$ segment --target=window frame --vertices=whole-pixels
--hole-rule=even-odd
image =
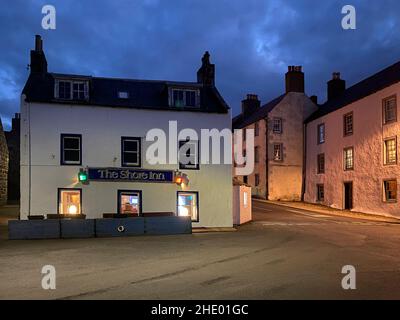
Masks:
[[[179,140],[178,143],[178,168],[181,170],[200,170],[200,154],[199,150],[200,146],[200,140]],[[188,164],[184,164],[180,162],[180,149],[183,145],[181,147],[181,143],[192,143],[194,142],[196,142],[197,158],[195,154],[196,161],[197,159],[196,164],[195,166]]]
[[[80,134],[69,134],[63,133],[61,134],[60,135],[60,165],[63,166],[78,166],[82,165],[82,135]],[[79,162],[74,162],[68,161],[66,162],[64,158],[64,149],[65,151],[64,144],[64,138],[79,138]]]
[[[317,126],[317,143],[318,145],[323,144],[325,143],[326,139],[325,139],[326,137],[326,133],[325,128],[326,130],[325,123],[322,123]],[[323,140],[319,139],[321,138],[320,133],[320,128],[323,128]]]
[[[391,178],[393,179],[384,179],[383,182],[383,202],[386,203],[397,203],[398,199],[398,183],[396,178]],[[388,199],[387,194],[388,196],[388,193],[386,189],[386,183],[388,182],[396,182],[396,198],[394,199]]]
[[[191,221],[197,223],[200,221],[200,206],[199,201],[200,203],[199,196],[199,191],[191,191],[187,190],[189,191],[177,191],[176,204],[176,216],[179,217],[179,196],[181,193],[186,194],[195,194],[196,196],[196,201],[197,215],[197,219],[193,220],[193,217],[191,217]]]
[[[283,143],[273,143],[273,149],[272,147],[273,153],[273,161],[278,162],[283,162],[284,155],[283,154]],[[275,146],[279,146],[280,150],[280,159],[276,159],[275,156]]]
[[[121,139],[121,167],[136,168],[141,168],[142,164],[142,141],[141,137],[134,137],[122,136]],[[138,143],[138,164],[128,164],[130,163],[124,161],[124,142],[126,141],[137,141]]]
[[[89,98],[89,81],[86,79],[70,79],[58,78],[60,79],[55,79],[54,86],[54,98],[59,100],[68,101],[87,101]],[[70,87],[70,93],[69,98],[61,97],[60,96],[60,82],[62,82],[69,83]],[[74,84],[83,84],[83,97],[82,99],[78,98],[74,98]]]
[[[177,109],[182,108],[199,108],[200,106],[200,93],[199,89],[195,88],[171,88],[170,91],[170,107],[177,108]],[[183,92],[183,105],[181,106],[176,105],[175,102],[174,96],[174,92],[179,92]],[[195,105],[193,106],[187,105],[187,92],[194,92]]]
[[[320,183],[316,185],[317,187],[317,202],[324,202],[325,200],[325,191],[324,184],[322,183]],[[320,189],[322,186],[323,196],[322,198],[321,196],[321,192],[320,194],[321,189]]]
[[[347,147],[343,149],[343,165],[344,171],[353,171],[354,169],[355,163],[354,165],[355,160],[354,147]],[[346,151],[349,151],[347,150],[352,150],[352,166],[351,168],[347,168],[346,163],[346,159],[347,159],[346,155]]]
[[[60,215],[68,215],[68,212],[67,214],[63,213],[60,212],[61,198],[61,193],[64,191],[79,191],[80,195],[80,213],[76,215],[83,215],[83,209],[82,205],[83,201],[83,195],[82,188],[57,188],[57,214]]]
[[[272,128],[273,134],[282,134],[283,132],[283,119],[279,117],[275,117],[271,120],[273,121],[272,124]],[[275,130],[275,126],[276,122],[274,121],[279,121],[279,131],[277,130]]]
[[[350,136],[354,134],[354,115],[353,111],[352,111],[343,115],[343,133],[344,137]],[[348,132],[347,129],[347,124],[346,119],[351,116],[352,122],[352,128],[351,132]]]
[[[321,153],[317,155],[317,174],[325,174],[325,153]],[[320,160],[323,159],[323,167],[321,171]]]
[[[397,95],[395,94],[393,95],[392,95],[383,99],[382,100],[382,119],[383,125],[385,125],[397,122]],[[395,116],[393,120],[386,120],[386,102],[390,100],[393,99],[395,100]]]
[[[385,166],[396,165],[397,165],[398,161],[398,151],[397,140],[397,136],[392,137],[386,138],[383,141],[384,155],[383,153],[384,160],[383,162]],[[394,162],[388,162],[388,155],[387,142],[394,140],[395,146],[395,157],[396,157]]]
[[[142,194],[142,190],[134,190],[118,189],[117,192],[117,214],[124,214],[120,211],[121,207],[121,195],[126,194],[130,195],[128,194],[138,193],[139,195],[139,211],[138,215],[139,217],[143,215],[143,211]]]

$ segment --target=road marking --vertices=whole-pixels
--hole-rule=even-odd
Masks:
[[[269,222],[265,223],[260,223],[264,226],[315,226],[316,224],[314,223],[293,223],[287,222],[289,223],[283,222]],[[319,225],[321,225],[322,224],[317,224]]]
[[[333,217],[329,216],[319,214],[307,213],[300,211],[296,210],[292,210],[288,209],[287,211],[294,213],[301,214],[307,216],[319,218],[331,218]]]
[[[254,209],[265,211],[267,212],[271,212],[274,210],[263,208],[264,207],[259,207],[253,206],[253,210]]]

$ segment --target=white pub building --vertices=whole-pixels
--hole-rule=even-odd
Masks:
[[[210,63],[208,52],[204,55],[201,66],[197,73],[197,82],[182,82],[121,79],[51,73],[47,71],[47,63],[40,36],[36,36],[35,50],[31,51],[30,74],[21,96],[21,203],[20,220],[26,220],[38,217],[49,218],[58,215],[80,215],[92,220],[114,215],[142,216],[147,214],[160,215],[191,216],[193,227],[232,227],[232,164],[200,164],[201,145],[200,129],[231,129],[231,116],[229,108],[214,85],[215,66]],[[146,140],[146,133],[156,128],[166,132],[167,142],[176,141],[178,163],[151,164],[145,152],[154,142]],[[174,135],[187,128],[195,130],[199,137],[198,141]],[[186,143],[189,147],[184,153],[191,161],[179,161],[182,148]],[[171,123],[177,125],[171,132]]]

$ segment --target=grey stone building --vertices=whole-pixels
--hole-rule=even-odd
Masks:
[[[7,144],[4,132],[2,123],[0,118],[0,205],[6,204],[7,200],[7,191],[8,171],[9,156]]]

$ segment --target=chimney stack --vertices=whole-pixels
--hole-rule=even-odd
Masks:
[[[302,71],[302,66],[288,66],[288,71],[285,76],[286,89],[286,93],[293,92],[305,93],[304,84],[304,74]]]
[[[242,101],[242,114],[247,115],[249,115],[256,111],[258,109],[259,109],[261,104],[256,94],[247,94],[247,95],[246,99]]]
[[[215,84],[215,64],[211,64],[210,61],[210,55],[208,51],[206,51],[202,58],[202,65],[197,72],[197,82],[202,84],[205,86],[214,86]]]
[[[31,59],[30,64],[30,68],[31,74],[34,73],[39,73],[43,74],[47,73],[47,62],[43,49],[43,43],[40,35],[36,35],[35,38],[35,49],[30,51],[30,57]]]
[[[328,81],[327,86],[327,97],[328,101],[336,98],[342,94],[346,89],[346,81],[341,79],[340,74],[340,72],[334,72],[332,76],[332,80]]]

